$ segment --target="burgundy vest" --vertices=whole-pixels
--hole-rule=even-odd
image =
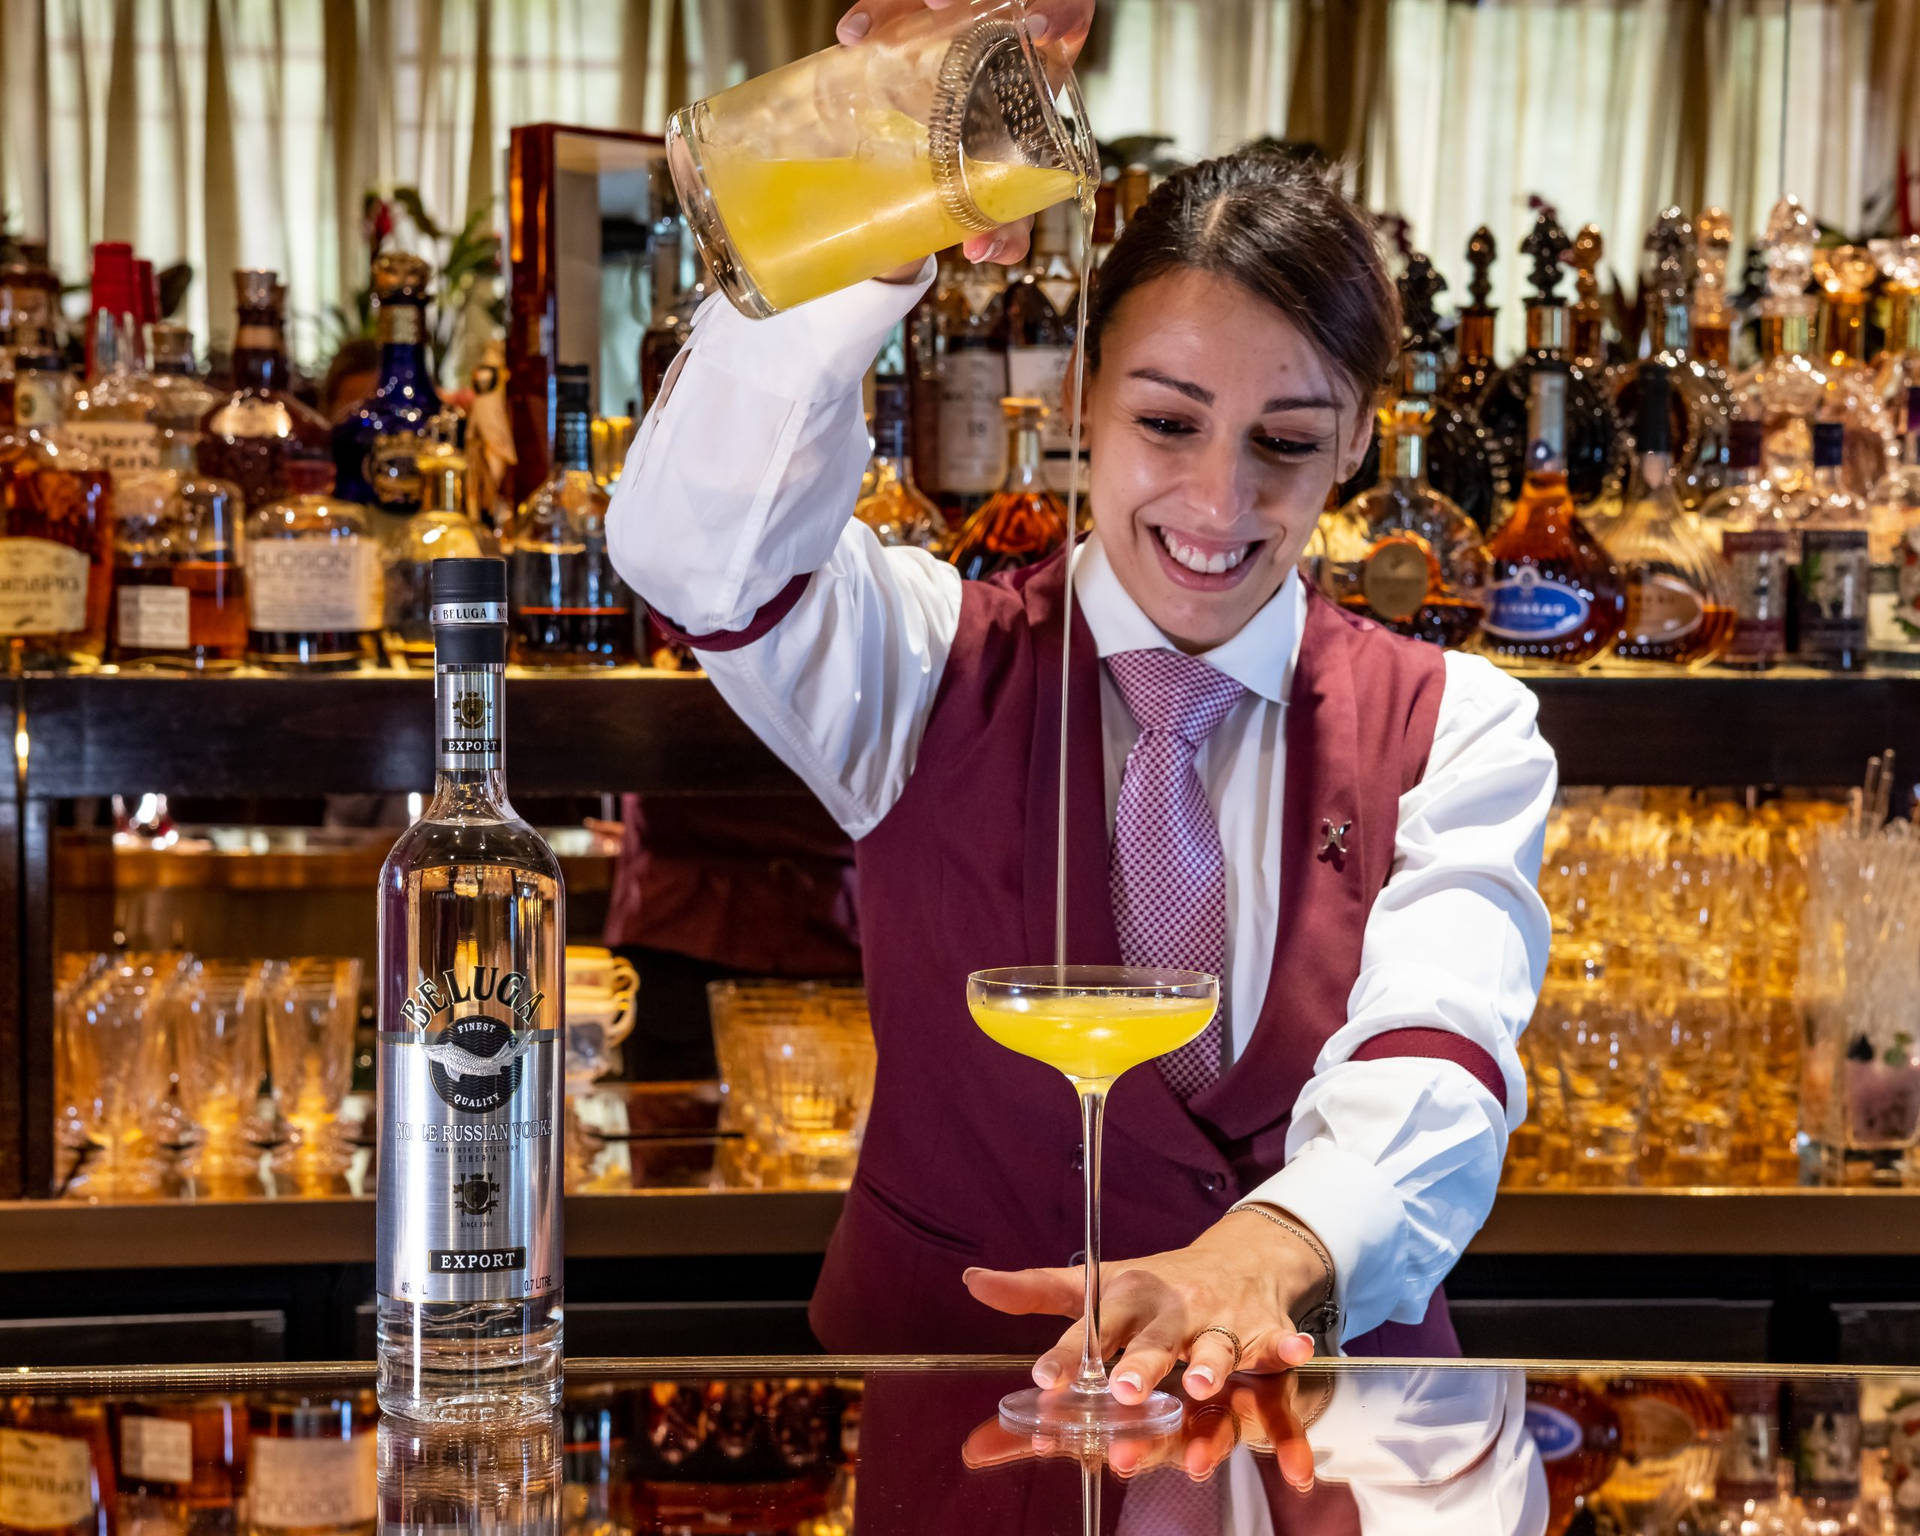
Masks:
[[[1065,1324],[1059,1319],[1006,1317],[973,1301],[959,1278],[970,1264],[1002,1269],[1074,1264],[1082,1246],[1076,1098],[1056,1070],[1005,1050],[975,1028],[963,999],[970,971],[1049,961],[1053,954],[1063,561],[1057,558],[1006,581],[967,584],[955,640],[906,790],[884,821],[858,845],[859,917],[878,1056],[877,1085],[860,1163],[813,1299],[810,1321],[826,1348],[855,1353],[1030,1352],[1051,1344]],[[1103,1256],[1117,1260],[1183,1246],[1282,1166],[1290,1112],[1326,1040],[1344,1024],[1369,909],[1392,871],[1401,795],[1424,776],[1445,678],[1439,649],[1399,638],[1312,595],[1287,714],[1279,930],[1268,991],[1247,1050],[1222,1078],[1183,1108],[1154,1069],[1127,1073],[1110,1096],[1104,1149]],[[1071,959],[1085,963],[1121,962],[1109,895],[1098,661],[1091,634],[1075,614],[1068,891]],[[1490,1058],[1440,1030],[1402,1030],[1368,1043],[1362,1056],[1438,1055],[1461,1061],[1505,1096]],[[1458,1352],[1439,1297],[1421,1325],[1387,1325],[1349,1350],[1434,1357]],[[1344,855],[1325,850],[1324,822],[1351,823]]]

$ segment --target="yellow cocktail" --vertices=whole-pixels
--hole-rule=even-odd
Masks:
[[[1077,995],[970,998],[971,1013],[982,1031],[1001,1045],[1054,1067],[1078,1083],[1108,1083],[1129,1069],[1189,1044],[1206,1027],[1218,1005],[1213,998],[1081,994]]]

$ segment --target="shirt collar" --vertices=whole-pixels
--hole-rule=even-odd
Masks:
[[[1199,658],[1262,698],[1281,705],[1287,702],[1304,630],[1306,600],[1302,577],[1294,570],[1271,599],[1232,638]],[[1105,554],[1098,533],[1090,535],[1075,551],[1073,577],[1075,595],[1101,658],[1132,650],[1177,648],[1147,616],[1123,586]]]

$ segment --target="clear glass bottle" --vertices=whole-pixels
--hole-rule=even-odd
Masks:
[[[1695,275],[1692,310],[1692,349],[1698,357],[1719,367],[1730,378],[1733,365],[1733,336],[1737,320],[1728,292],[1728,264],[1732,247],[1732,226],[1730,216],[1717,206],[1702,210],[1695,222]]]
[[[203,472],[240,486],[250,513],[291,492],[292,480],[286,468],[294,462],[319,463],[333,474],[331,427],[323,416],[292,394],[292,372],[286,349],[284,322],[285,290],[271,270],[242,270],[234,273],[238,312],[231,363],[235,389],[212,408],[202,422],[198,459]],[[315,483],[310,473],[302,483]]]
[[[1920,382],[1908,389],[1904,404],[1905,435],[1902,462],[1886,475],[1868,498],[1867,515],[1873,571],[1869,621],[1869,649],[1874,662],[1920,668]]]
[[[558,859],[508,802],[503,757],[503,696],[508,634],[507,567],[499,560],[446,559],[432,564],[439,767],[433,800],[385,860],[380,880],[377,1264],[379,1395],[384,1411],[420,1421],[485,1418],[504,1424],[552,1414],[562,1395],[564,889]]]
[[[1735,613],[1732,635],[1720,661],[1726,666],[1754,670],[1770,668],[1786,655],[1795,545],[1787,502],[1760,471],[1765,426],[1756,418],[1738,418],[1731,424],[1725,485],[1701,510],[1700,520],[1707,537],[1716,542],[1728,567],[1730,592]]]
[[[1720,1517],[1711,1527],[1714,1536],[1787,1536],[1790,1514],[1781,1495],[1780,1477],[1784,1455],[1781,1439],[1779,1382],[1765,1378],[1731,1377],[1720,1383],[1728,1411],[1728,1424],[1721,1443],[1715,1479],[1715,1495]]]
[[[1038,400],[1010,396],[1001,402],[1006,432],[1011,438],[1012,465],[999,492],[980,506],[959,532],[948,558],[966,580],[980,580],[1042,561],[1068,538],[1066,504],[1046,486],[1042,437],[1045,408]]]
[[[46,265],[44,245],[14,240],[15,258],[0,264],[0,431],[14,426],[13,401],[14,360],[17,350],[59,352],[59,277]]]
[[[86,386],[71,400],[66,429],[69,437],[115,478],[116,493],[137,497],[146,493],[139,480],[158,472],[160,397],[147,366],[145,335],[137,317],[140,306],[131,247],[121,243],[101,243],[94,250]]]
[[[1892,419],[1901,419],[1906,408],[1908,388],[1920,384],[1920,233],[1874,244],[1882,278],[1882,291],[1889,308],[1884,349],[1875,364],[1876,391]]]
[[[1816,421],[1813,430],[1813,466],[1803,486],[1791,495],[1788,509],[1798,535],[1794,606],[1798,655],[1804,663],[1833,670],[1854,670],[1866,666],[1871,566],[1866,507],[1849,489],[1844,465],[1846,429],[1842,421]]]
[[[1544,358],[1530,376],[1532,399],[1526,477],[1511,512],[1486,543],[1490,567],[1488,612],[1477,647],[1495,659],[1511,663],[1584,664],[1612,649],[1625,620],[1625,585],[1620,572],[1582,521],[1567,484],[1566,405],[1570,381],[1567,363]]]
[[[276,470],[289,492],[248,514],[245,548],[250,660],[274,670],[316,672],[350,670],[375,659],[384,608],[380,551],[364,508],[331,495],[332,467],[327,461],[288,457]]]
[[[151,373],[150,383],[157,396],[155,420],[162,432],[192,432],[196,446],[200,423],[221,397],[199,377],[193,332],[183,325],[160,323],[150,327]]]
[[[1003,301],[1007,334],[1008,394],[1041,400],[1047,411],[1042,440],[1047,487],[1064,498],[1073,485],[1071,416],[1065,396],[1077,339],[1080,281],[1073,262],[1074,234],[1078,212],[1073,203],[1059,203],[1036,217],[1029,262],[1009,285]]]
[[[676,207],[666,210],[654,226],[651,320],[643,336],[640,355],[641,411],[649,410],[657,398],[668,371],[690,337],[693,319],[701,304],[714,289],[704,261],[687,231],[686,222]],[[689,281],[688,264],[690,249],[693,272]]]
[[[943,549],[950,536],[938,508],[915,484],[910,451],[911,411],[909,389],[905,378],[890,376],[876,380],[873,424],[874,452],[854,511],[857,519],[871,527],[883,545],[907,545],[932,551]]]
[[[1676,468],[1671,449],[1672,372],[1656,358],[1641,365],[1637,391],[1637,464],[1620,516],[1602,537],[1603,548],[1620,570],[1626,585],[1626,620],[1613,652],[1620,662],[1692,667],[1712,661],[1727,647],[1735,619],[1725,564],[1698,521],[1680,502],[1675,488]]]
[[[1443,385],[1443,398],[1447,404],[1475,408],[1498,370],[1494,352],[1497,311],[1491,304],[1491,267],[1498,254],[1493,234],[1487,226],[1480,226],[1470,237],[1466,256],[1472,273],[1469,285],[1469,304],[1458,311],[1455,359]]]
[[[540,1416],[452,1423],[421,1422],[397,1416],[384,1416],[378,1430],[380,1529],[384,1536],[454,1536],[455,1531],[483,1527],[489,1536],[631,1536],[635,1526],[623,1520],[591,1521],[591,1512],[576,1509],[576,1494],[587,1492],[563,1474],[563,1463],[613,1447],[591,1440],[581,1443],[564,1434],[561,1414],[551,1413]],[[573,1394],[569,1392],[565,1425],[574,1423]]]
[[[1449,647],[1465,645],[1478,630],[1485,615],[1488,560],[1475,525],[1455,503],[1428,483],[1427,450],[1440,380],[1438,348],[1419,347],[1403,352],[1400,396],[1380,412],[1385,472],[1380,482],[1323,519],[1324,557],[1318,562],[1317,581],[1324,594],[1346,609],[1366,615],[1395,632]]]
[[[243,500],[236,485],[199,473],[196,462],[197,431],[171,428],[162,432],[160,472],[166,483],[147,499],[120,495],[116,504],[113,612],[111,618],[109,658],[122,665],[226,672],[240,665],[246,654],[249,627],[240,534]]]
[[[1007,475],[1007,437],[1000,402],[1009,395],[1003,300],[1005,275],[998,266],[969,264],[955,252],[942,256],[936,307],[940,336],[939,482],[926,485],[951,525],[958,526],[999,490]]]
[[[34,350],[15,354],[15,426],[0,438],[0,631],[9,671],[89,669],[103,660],[111,592],[113,481],[111,475],[64,433],[64,418],[68,392],[64,363],[55,352]]]
[[[462,446],[465,421],[454,411],[444,410],[429,420],[414,452],[420,484],[420,503],[411,517],[395,521],[384,540],[386,648],[390,658],[399,657],[412,664],[431,664],[433,656],[431,568],[439,559],[492,557],[499,553],[492,535],[473,521],[467,513],[468,464]]]
[[[1856,245],[1817,249],[1814,261],[1815,278],[1822,291],[1820,348],[1832,395],[1825,412],[1846,426],[1846,469],[1849,488],[1865,497],[1899,458],[1899,433],[1882,395],[1879,376],[1866,357],[1867,322],[1872,290],[1879,280],[1879,266],[1871,251]]]
[[[512,656],[516,664],[548,668],[598,668],[635,661],[635,604],[633,594],[614,570],[607,546],[606,518],[609,498],[592,474],[590,372],[586,366],[561,364],[556,370],[552,467],[547,478],[521,506],[508,544],[513,624]]]
[[[1542,211],[1523,248],[1532,261],[1534,292],[1527,305],[1527,344],[1524,353],[1491,380],[1478,403],[1479,416],[1500,449],[1507,471],[1506,495],[1519,497],[1521,476],[1530,473],[1527,457],[1533,376],[1544,368],[1557,368],[1565,379],[1564,444],[1567,488],[1576,505],[1586,506],[1617,487],[1625,455],[1625,440],[1610,397],[1599,378],[1568,362],[1569,320],[1567,307],[1556,294],[1569,241],[1550,213]]]
[[[419,504],[420,489],[416,466],[404,450],[416,444],[440,406],[427,347],[426,309],[431,297],[432,266],[418,255],[388,251],[374,258],[371,279],[379,353],[378,380],[373,392],[331,430],[331,449],[335,470],[335,495],[397,518],[407,518]]]

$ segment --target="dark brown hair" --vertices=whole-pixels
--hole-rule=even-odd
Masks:
[[[1134,216],[1099,272],[1089,314],[1087,352],[1091,367],[1099,366],[1101,335],[1129,293],[1158,278],[1188,267],[1229,279],[1274,305],[1309,338],[1333,367],[1351,383],[1364,409],[1391,374],[1400,349],[1400,305],[1367,217],[1340,189],[1324,159],[1292,148],[1257,145],[1179,171],[1164,182]]]

